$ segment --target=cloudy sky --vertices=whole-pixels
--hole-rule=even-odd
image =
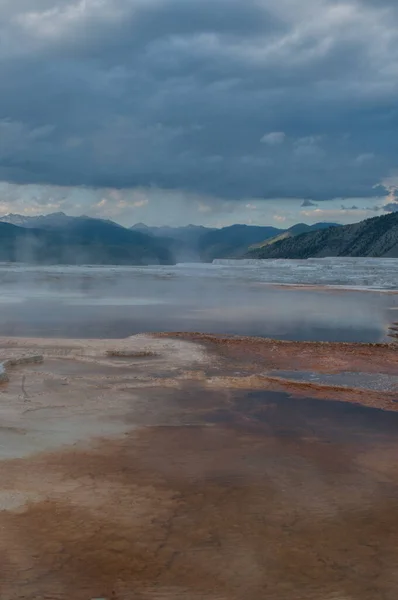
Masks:
[[[56,211],[112,218],[126,226],[138,221],[159,225],[195,223],[223,225],[235,222],[288,225],[298,222],[334,221],[346,223],[398,209],[398,3],[394,0],[35,0],[1,0],[0,11],[0,213],[43,214]]]

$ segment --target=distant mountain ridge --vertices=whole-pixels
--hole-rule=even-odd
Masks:
[[[332,256],[387,256],[398,257],[398,213],[377,217],[351,225],[343,226],[332,223],[318,223],[311,225],[299,223],[287,229],[239,224],[216,229],[194,225],[179,227],[151,227],[139,222],[129,229],[111,221],[86,216],[74,217],[59,212],[35,217],[11,214],[0,218],[0,260],[34,262],[46,264],[60,263],[65,264],[174,264],[178,262],[210,262],[219,258],[302,258]]]
[[[318,257],[350,256],[355,257],[391,257],[398,258],[398,213],[391,213],[386,215],[371,218],[354,224],[329,228],[307,233],[303,233],[297,236],[279,240],[274,243],[250,250],[245,257],[264,259],[272,258],[299,259]]]
[[[176,227],[168,226],[148,226],[143,223],[138,223],[129,228],[131,229],[148,233],[158,237],[177,237],[181,239],[189,238],[192,239],[192,236],[199,237],[209,231],[213,231],[217,228],[211,228],[200,225],[194,225],[190,224],[185,226]]]
[[[319,230],[326,229],[330,227],[336,227],[340,225],[334,223],[320,222],[312,225],[309,225],[302,223],[297,224],[293,226],[279,234],[273,237],[266,240],[259,244],[253,245],[252,248],[261,248],[275,243],[284,239],[294,237],[303,233]]]
[[[144,231],[162,239],[172,238],[174,242],[171,246],[176,256],[183,257],[178,261],[191,260],[206,262],[210,262],[218,258],[241,258],[252,247],[262,246],[275,241],[283,237],[290,237],[306,231],[310,231],[337,225],[333,223],[318,223],[314,225],[298,224],[286,230],[268,226],[258,226],[242,224],[236,224],[221,228],[209,228],[201,226],[190,225],[182,227],[149,227],[142,223],[138,223],[130,229]]]
[[[0,262],[25,262],[39,264],[128,264],[135,265],[158,264],[173,264],[174,258],[169,246],[150,236],[138,231],[131,231],[113,222],[86,217],[68,217],[62,213],[57,213],[44,217],[26,217],[19,219],[20,215],[9,215],[5,218],[21,224],[19,226],[0,219]],[[42,224],[41,228],[37,228],[37,222]]]
[[[63,227],[72,223],[76,222],[76,220],[87,220],[100,221],[117,225],[117,224],[110,220],[98,219],[84,215],[76,217],[72,216],[69,216],[62,212],[57,212],[44,215],[29,216],[11,213],[0,217],[0,222],[11,224],[22,227],[29,228],[44,228]],[[118,227],[122,227],[119,224]]]
[[[214,229],[190,224],[186,226],[176,227],[166,226],[154,227],[147,226],[143,223],[137,223],[130,228],[131,230],[143,232],[153,236],[166,243],[174,255],[176,262],[200,262],[201,260],[199,245],[199,241],[204,234]]]
[[[210,262],[215,259],[220,258],[240,258],[247,250],[252,245],[263,241],[283,232],[283,230],[270,226],[254,226],[239,224],[230,226],[206,232],[199,239],[198,244],[200,259],[204,262]]]

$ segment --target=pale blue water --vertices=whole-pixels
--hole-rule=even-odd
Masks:
[[[272,337],[281,339],[355,341],[373,342],[386,340],[388,325],[398,318],[398,290],[398,259],[323,259],[303,261],[224,261],[220,264],[184,264],[175,266],[137,267],[84,266],[80,267],[29,267],[22,265],[0,265],[0,335],[72,337],[122,337],[145,331],[195,331]],[[304,286],[321,286],[315,290]],[[295,285],[304,285],[298,290]]]

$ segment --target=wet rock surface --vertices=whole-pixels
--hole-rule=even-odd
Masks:
[[[244,386],[268,355],[281,368],[294,356],[291,347],[266,342],[241,344],[139,336],[117,341],[0,340],[0,357],[13,359],[26,354],[42,354],[43,364],[17,364],[10,372],[10,381],[0,388],[0,599],[83,599],[100,598],[157,600],[192,599],[354,600],[395,599],[397,594],[398,534],[398,414],[375,407],[382,392],[371,392],[374,406],[359,402],[356,389],[323,393],[317,398],[271,380],[259,390]],[[394,373],[393,356],[389,347],[376,348],[373,355],[360,345],[351,360],[351,371],[372,372],[383,362],[385,372]],[[320,347],[295,346],[298,363],[306,356],[312,370],[326,368]],[[339,364],[349,361],[348,347],[332,347],[330,367],[337,374]]]

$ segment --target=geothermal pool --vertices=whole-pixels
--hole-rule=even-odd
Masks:
[[[398,259],[324,259],[303,261],[229,261],[214,265],[192,264],[167,267],[28,267],[21,265],[0,265],[0,335],[103,338],[117,338],[144,332],[169,331],[195,331],[225,334],[255,335],[279,339],[377,342],[385,340],[389,324],[398,318]]]
[[[0,600],[264,600],[395,600],[397,594],[398,534],[398,376],[397,345],[385,344],[388,325],[397,318],[397,261],[294,261],[142,268],[0,266],[0,363],[6,366],[0,389]]]
[[[67,599],[84,600],[88,598],[168,600],[191,599],[356,600],[395,599],[398,552],[398,465],[398,394],[390,389],[380,390],[380,383],[397,375],[396,350],[389,346],[280,342],[246,338],[226,338],[185,334],[178,337],[138,336],[122,340],[0,338],[0,360],[11,359],[7,367],[8,382],[0,387],[0,592],[5,600]],[[340,388],[330,374],[347,373],[368,374],[363,389],[350,377]],[[302,379],[304,363],[323,383]],[[383,375],[378,387],[369,386],[376,374]]]

